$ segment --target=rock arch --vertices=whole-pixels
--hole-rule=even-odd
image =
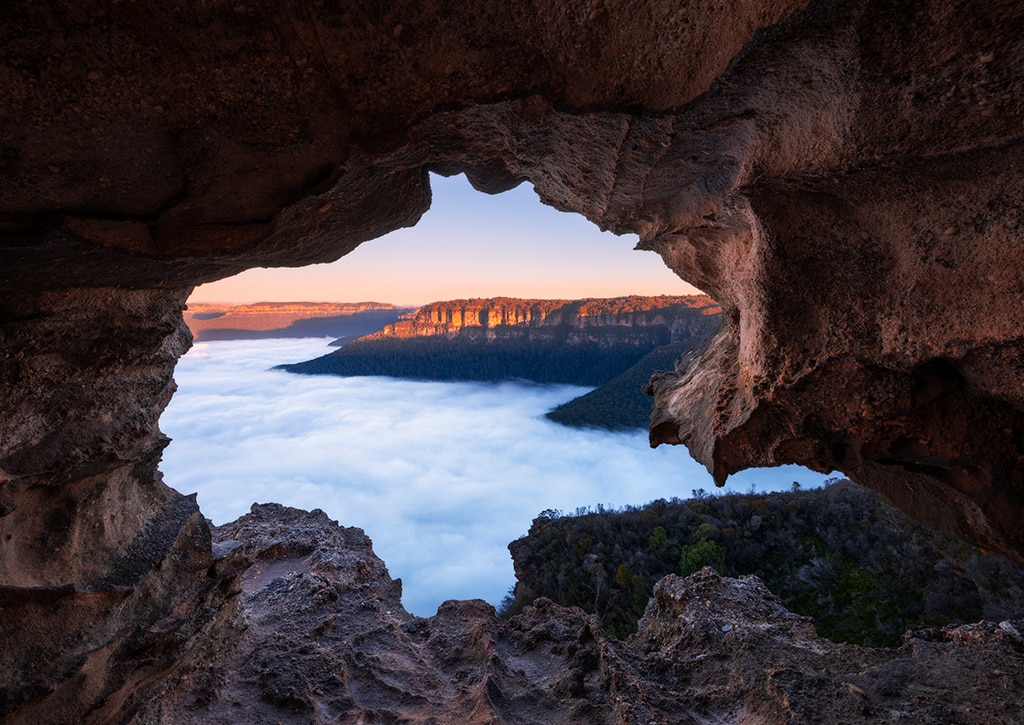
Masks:
[[[729,321],[709,346],[650,383],[656,399],[652,443],[682,443],[720,479],[744,467],[792,462],[839,471],[885,494],[919,520],[1020,559],[1024,556],[1024,362],[1024,221],[1024,78],[1021,4],[929,2],[897,7],[884,2],[760,2],[726,7],[710,0],[535,2],[500,8],[487,4],[398,2],[357,8],[314,2],[257,3],[215,2],[145,8],[130,4],[17,3],[0,23],[0,74],[7,99],[0,109],[0,348],[0,586],[16,622],[50,610],[51,661],[77,673],[84,652],[173,645],[214,622],[233,580],[211,552],[208,531],[194,503],[162,485],[158,416],[173,391],[173,362],[190,344],[179,314],[192,286],[255,266],[300,265],[336,259],[365,241],[416,221],[429,204],[428,172],[465,172],[477,189],[497,193],[529,178],[545,202],[618,232],[634,231],[681,276],[720,300]],[[60,681],[48,698],[66,697],[72,709],[160,674],[158,666],[117,680]],[[38,681],[21,669],[26,703]]]

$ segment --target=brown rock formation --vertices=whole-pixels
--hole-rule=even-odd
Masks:
[[[715,301],[704,295],[647,297],[641,296],[579,300],[563,300],[506,298],[451,300],[431,303],[363,339],[431,337],[498,339],[512,337],[521,338],[524,332],[532,340],[563,340],[569,344],[600,340],[646,346],[656,346],[706,333],[715,327],[721,310]]]
[[[1018,687],[1024,676],[1024,621],[915,632],[899,650],[874,650],[820,640],[809,621],[788,612],[757,578],[724,579],[708,568],[686,579],[669,575],[657,587],[636,635],[623,642],[607,637],[594,617],[542,600],[508,623],[496,619],[492,606],[480,601],[447,602],[428,620],[407,615],[400,602],[401,583],[392,581],[361,529],[340,528],[320,511],[308,513],[273,505],[255,506],[250,514],[213,532],[220,553],[251,560],[229,619],[216,637],[200,641],[162,684],[163,689],[130,714],[139,723],[331,722],[568,723],[848,723],[901,719],[910,722],[1010,723],[1024,716],[1020,701],[1006,699],[1002,687]]]
[[[657,380],[653,442],[684,442],[720,479],[746,466],[794,462],[841,472],[888,495],[916,518],[1018,557],[1024,556],[1024,461],[1022,165],[1024,158],[1024,6],[1014,1],[923,0],[912,5],[873,0],[744,3],[594,0],[505,4],[260,2],[124,3],[12,0],[0,20],[0,514],[0,565],[5,625],[46,646],[29,658],[11,646],[2,681],[4,710],[22,720],[70,721],[136,703],[200,622],[218,577],[195,510],[158,480],[159,414],[172,390],[172,364],[188,344],[179,312],[191,286],[251,267],[330,261],[388,230],[415,223],[430,202],[426,171],[465,172],[478,188],[495,193],[529,178],[545,201],[617,232],[635,231],[670,267],[720,301],[728,323],[703,352]]]
[[[156,467],[167,439],[158,432],[157,419],[174,390],[169,371],[190,340],[179,315],[184,298],[148,290],[83,289],[4,300],[2,381],[5,392],[0,467],[0,635],[0,718],[7,722],[78,722],[85,713],[94,713],[94,722],[111,722],[104,713],[136,698],[176,666],[183,644],[210,625],[231,587],[230,575],[213,558],[209,528],[193,500],[163,485]]]

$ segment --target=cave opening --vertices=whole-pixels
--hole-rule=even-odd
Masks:
[[[647,295],[686,295],[703,293],[680,278],[653,252],[633,250],[639,240],[636,234],[617,235],[601,230],[579,214],[562,212],[541,203],[529,181],[495,195],[474,190],[463,174],[447,177],[432,173],[428,176],[432,197],[429,210],[413,225],[363,243],[335,262],[295,268],[257,268],[196,288],[189,302],[337,301],[352,302],[371,300],[414,306],[449,299],[508,297],[534,299],[573,299]]]
[[[245,514],[254,501],[323,510],[343,525],[363,527],[393,575],[404,581],[404,604],[413,613],[429,617],[443,600],[481,598],[497,605],[514,581],[507,544],[525,533],[538,512],[639,505],[714,488],[706,471],[682,451],[664,448],[651,451],[644,428],[614,431],[566,427],[547,420],[544,413],[589,391],[593,387],[515,382],[443,382],[373,377],[302,376],[268,370],[276,365],[301,362],[328,353],[330,338],[275,338],[272,331],[265,340],[200,340],[179,362],[175,372],[178,389],[161,419],[161,428],[172,440],[160,465],[168,484],[186,493],[197,492],[201,511],[218,526]],[[506,296],[557,299],[700,294],[649,253],[631,251],[634,242],[596,229],[587,219],[540,205],[528,184],[495,196],[478,193],[461,177],[432,176],[433,204],[417,225],[366,243],[333,264],[297,269],[257,269],[196,289],[189,302],[394,302],[407,307],[447,299]],[[788,490],[797,479],[806,487],[819,486],[824,477],[794,466],[738,474],[726,491]],[[228,326],[219,313],[201,312],[202,320]]]
[[[539,4],[397,3],[232,3],[114,4],[16,3],[0,22],[0,76],[12,102],[0,109],[0,279],[4,281],[0,318],[0,548],[0,718],[20,722],[203,722],[331,720],[682,721],[699,714],[726,722],[740,710],[765,721],[861,720],[893,714],[920,722],[960,713],[978,722],[1022,721],[1022,620],[911,632],[900,650],[838,651],[752,586],[707,576],[665,583],[645,637],[628,644],[565,607],[544,606],[514,625],[471,603],[450,606],[431,622],[402,616],[394,587],[361,537],[300,517],[268,514],[235,538],[213,538],[195,501],[162,484],[160,418],[172,395],[175,364],[188,345],[181,312],[192,286],[249,268],[322,263],[420,218],[427,201],[425,168],[468,169],[491,191],[527,176],[545,199],[617,231],[629,231],[724,306],[730,323],[686,366],[654,383],[657,430],[724,477],[741,468],[796,461],[849,474],[922,522],[1024,562],[1024,304],[1022,69],[1022,3],[763,2],[723,9],[718,2],[580,2]],[[428,428],[476,443],[506,420],[499,408],[485,406],[473,430],[454,430],[447,419],[359,421],[385,443],[398,427]],[[310,414],[271,403],[232,427]],[[319,447],[322,468],[334,472],[352,440]],[[333,411],[310,377],[303,393]],[[837,569],[822,561],[805,572],[816,580]],[[732,677],[722,677],[722,652],[736,653]],[[264,469],[286,457],[263,445]],[[399,401],[416,406],[418,393],[407,387]],[[386,449],[377,465],[397,467]]]

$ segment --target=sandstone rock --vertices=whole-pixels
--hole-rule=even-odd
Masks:
[[[559,723],[858,722],[903,719],[909,722],[1010,722],[1024,714],[1014,695],[998,689],[1024,677],[1024,642],[1011,632],[1024,622],[989,623],[911,633],[900,650],[872,650],[820,640],[807,619],[790,614],[756,577],[726,580],[707,568],[686,579],[669,575],[658,584],[636,635],[623,642],[606,636],[594,618],[543,599],[509,622],[500,621],[486,602],[446,602],[430,619],[412,617],[400,606],[401,583],[392,581],[362,530],[339,527],[319,511],[309,513],[276,505],[254,506],[250,515],[214,530],[215,545],[233,558],[249,557],[253,564],[244,572],[233,618],[189,652],[165,682],[166,689],[138,708],[133,723],[332,722],[393,721],[447,723]]]
[[[337,351],[303,362],[282,365],[277,368],[300,374],[353,376],[378,375],[421,380],[462,381],[528,380],[541,383],[600,386],[636,365],[648,352],[674,343],[695,345],[721,325],[720,307],[705,295],[687,296],[637,296],[575,300],[501,298],[452,300],[430,303],[373,332],[346,343]],[[645,426],[652,407],[641,391],[642,382],[634,381],[632,392],[643,405],[640,425]]]
[[[719,480],[745,467],[797,462],[822,470],[834,469],[883,492],[920,520],[1012,555],[1024,551],[1017,521],[1024,502],[1021,377],[1020,140],[1024,75],[1019,3],[952,4],[939,0],[900,10],[879,2],[761,2],[721,12],[712,3],[565,3],[512,10],[434,9],[404,2],[358,13],[315,5],[304,13],[231,3],[191,5],[138,14],[129,4],[63,13],[59,3],[19,5],[0,26],[2,77],[16,106],[0,115],[4,183],[0,196],[0,232],[6,241],[0,279],[12,300],[85,287],[182,289],[254,266],[332,261],[365,240],[416,221],[430,203],[426,171],[466,172],[477,187],[494,193],[529,178],[546,204],[578,212],[615,232],[636,232],[670,267],[720,301],[729,323],[706,353],[657,382],[652,443],[683,441]]]
[[[844,474],[884,493],[917,519],[1019,558],[1024,557],[1024,456],[1022,179],[1024,98],[1024,7],[1017,2],[767,0],[736,5],[661,0],[451,4],[398,2],[372,4],[199,2],[155,4],[50,1],[9,3],[0,25],[0,400],[0,564],[5,626],[21,632],[1,678],[6,711],[37,721],[124,718],[204,625],[203,614],[168,639],[131,639],[129,629],[164,631],[167,611],[228,615],[211,600],[226,575],[213,568],[203,522],[158,480],[159,415],[171,392],[173,363],[188,345],[180,310],[192,286],[252,267],[332,261],[365,241],[416,222],[429,204],[428,171],[466,174],[477,188],[494,193],[529,179],[545,202],[617,232],[634,232],[673,269],[721,303],[727,323],[707,348],[656,380],[652,442],[683,442],[721,480],[744,467],[795,462]],[[42,603],[59,601],[69,609],[37,619]],[[145,660],[157,668],[133,679],[131,664]],[[975,716],[952,710],[925,714],[937,720]],[[46,643],[38,656],[22,657],[33,640]],[[883,697],[855,684],[871,707]],[[168,560],[187,563],[168,580]]]
[[[19,110],[0,116],[6,182],[0,201],[6,247],[2,281],[11,296],[95,286],[183,288],[253,266],[334,260],[364,240],[416,221],[429,202],[425,170],[466,171],[477,186],[493,192],[530,178],[545,202],[584,214],[605,228],[640,233],[641,244],[722,303],[730,323],[693,370],[659,382],[653,443],[684,441],[720,480],[743,467],[795,462],[842,472],[884,492],[921,520],[1014,555],[1024,549],[1015,521],[1023,500],[1019,334],[1021,281],[1019,253],[1021,35],[1006,31],[1022,19],[1015,2],[953,7],[939,0],[901,13],[869,0],[849,4],[765,2],[722,14],[705,3],[673,4],[650,0],[636,7],[562,5],[529,11],[437,12],[402,3],[361,15],[320,7],[303,16],[254,7],[198,6],[139,15],[123,7],[67,15],[48,5],[21,6],[2,27],[2,68]],[[154,37],[178,54],[149,52]],[[255,27],[289,27],[283,34],[250,32]]]
[[[451,300],[427,304],[404,318],[369,335],[365,339],[429,337],[440,336],[451,338],[520,339],[557,340],[569,344],[600,340],[615,343],[654,346],[704,334],[718,325],[719,306],[706,295],[649,297],[637,296],[580,300],[553,300],[506,298]]]

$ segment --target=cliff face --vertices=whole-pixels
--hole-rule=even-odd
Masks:
[[[197,2],[154,4],[50,1],[7,3],[0,23],[0,398],[0,517],[4,626],[25,633],[5,650],[3,708],[24,721],[75,721],[108,707],[143,702],[217,605],[207,594],[218,576],[201,517],[158,479],[159,415],[171,392],[174,361],[188,345],[180,311],[191,287],[253,267],[331,262],[365,241],[417,221],[429,205],[428,171],[466,174],[476,187],[493,194],[529,179],[544,202],[617,232],[634,232],[673,269],[721,303],[726,323],[708,345],[656,380],[652,443],[684,443],[720,480],[744,467],[795,462],[844,474],[883,493],[919,520],[1019,558],[1024,557],[1024,243],[1024,64],[1024,6],[1014,1],[763,0],[726,6],[707,0],[537,0],[516,4],[396,2],[374,4]],[[770,685],[821,682],[780,665]],[[88,616],[67,616],[46,606],[61,599]]]
[[[167,439],[157,429],[157,419],[175,389],[170,370],[190,342],[180,314],[185,297],[147,290],[92,289],[28,299],[6,299],[4,306],[2,383],[5,391],[0,464],[0,633],[0,718],[7,722],[65,723],[81,721],[85,714],[128,705],[177,665],[183,643],[203,634],[230,600],[233,573],[222,568],[213,555],[209,529],[195,502],[163,484],[157,466]],[[116,722],[96,713],[93,722]]]
[[[308,361],[278,367],[293,373],[348,376],[377,375],[420,380],[463,381],[527,380],[542,383],[600,386],[631,368],[656,348],[671,345],[679,351],[686,345],[696,345],[721,325],[720,307],[706,296],[676,297],[634,297],[569,301],[501,298],[444,301],[427,305],[378,331],[345,344],[340,350]],[[644,401],[643,426],[647,424],[651,403],[640,391],[649,374],[633,384],[633,394]]]
[[[196,341],[235,339],[252,339],[276,337],[353,337],[375,330],[397,318],[409,310],[397,308],[393,305],[372,302],[344,303],[273,302],[242,305],[230,305],[203,303],[189,305],[184,314],[184,320]]]
[[[455,300],[431,303],[420,308],[410,315],[370,335],[366,339],[407,339],[417,337],[437,337],[492,340],[507,339],[522,339],[534,341],[558,341],[571,345],[591,342],[653,347],[703,334],[715,326],[721,310],[708,296],[671,296],[653,297],[631,296],[622,298],[579,300],[547,300],[504,298]]]

